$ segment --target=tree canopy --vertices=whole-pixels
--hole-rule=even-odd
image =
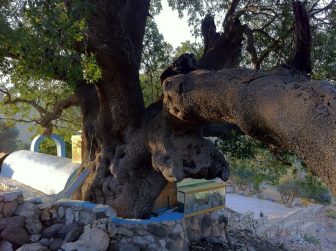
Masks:
[[[9,118],[19,114],[20,119],[11,122],[30,122],[40,125],[40,129],[50,127],[61,128],[66,126],[74,129],[79,127],[66,111],[69,106],[79,105],[71,96],[78,83],[84,80],[91,84],[95,82],[102,76],[94,55],[88,52],[87,35],[87,20],[95,5],[84,1],[75,1],[70,5],[63,1],[11,1],[7,0],[2,2],[0,12],[0,32],[2,40],[0,50],[1,62],[1,92],[7,97],[2,104],[2,110]],[[268,69],[285,62],[292,54],[294,43],[292,38],[294,26],[294,19],[292,13],[291,0],[272,3],[268,1],[232,1],[236,6],[238,16],[245,26],[245,40],[240,65]],[[141,72],[145,73],[141,78],[147,105],[160,95],[159,76],[172,60],[183,53],[190,52],[195,54],[197,59],[201,57],[202,46],[188,41],[177,48],[174,54],[170,44],[165,42],[156,25],[154,19],[150,16],[147,23],[143,46]],[[310,16],[310,25],[312,32],[312,46],[313,78],[335,80],[335,23],[334,1],[307,1],[305,4]],[[187,16],[189,25],[193,28],[195,36],[201,37],[201,20],[207,15],[215,16],[216,26],[221,24],[230,5],[231,1],[168,1],[169,6],[177,10],[181,16]],[[152,1],[149,11],[152,16],[159,14],[162,8],[161,1]],[[63,104],[65,109],[52,109],[68,97]],[[30,108],[34,110],[33,115]]]

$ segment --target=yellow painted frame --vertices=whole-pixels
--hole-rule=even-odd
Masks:
[[[203,214],[215,211],[220,209],[225,208],[225,205],[220,205],[222,206],[219,206],[211,208],[204,210],[194,212],[189,214],[185,214],[185,216],[183,217],[187,218],[202,214]]]

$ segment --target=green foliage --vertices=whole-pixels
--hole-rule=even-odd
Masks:
[[[47,113],[45,112],[52,112],[54,105],[60,101],[73,93],[69,86],[63,82],[57,81],[33,81],[26,85],[19,80],[9,84],[4,81],[0,83],[0,90],[6,90],[10,95],[12,100],[18,100],[20,99],[27,102],[22,102],[6,103],[7,97],[4,98],[0,104],[1,113],[5,121],[12,126],[16,123],[20,122],[23,123],[28,123],[30,126],[29,130],[35,134],[41,133],[43,129],[38,124],[39,119]],[[53,124],[57,130],[63,131],[78,131],[80,128],[80,113],[78,107],[72,107],[63,111],[62,116],[53,122]],[[46,111],[41,111],[33,106],[29,102],[31,101],[44,109]]]
[[[257,172],[248,165],[245,165],[241,163],[237,165],[237,163],[230,163],[231,165],[231,174],[230,178],[233,184],[232,183],[235,192],[244,191],[249,187],[252,185],[255,190],[258,190],[260,183],[259,185],[256,179]]]
[[[315,236],[310,234],[305,234],[304,236],[304,240],[312,244],[316,245],[320,244],[320,240]]]
[[[288,193],[286,192],[293,191],[293,193],[298,194],[299,192],[299,185],[298,181],[297,181],[293,179],[285,179],[281,181],[280,182],[277,187],[277,191],[281,194]]]
[[[215,0],[211,1],[201,0],[188,1],[168,0],[168,4],[174,9],[178,11],[180,17],[184,16],[188,16],[188,23],[194,30],[194,35],[199,36],[200,34],[200,24],[205,15],[209,13],[218,17],[217,22],[218,26],[222,21],[224,16],[225,10],[227,10],[229,6],[230,1],[226,0]]]
[[[336,210],[331,209],[327,209],[325,213],[328,218],[336,219]]]
[[[0,101],[0,110],[7,122],[13,125],[17,122],[31,123],[30,130],[36,133],[41,133],[41,128],[37,125],[39,120],[48,113],[52,111],[55,104],[73,94],[73,90],[79,80],[85,79],[89,83],[94,83],[100,79],[101,73],[94,55],[86,53],[87,43],[86,39],[87,21],[94,7],[85,1],[76,0],[72,1],[64,1],[60,0],[50,1],[38,0],[20,1],[8,0],[0,4],[0,92],[6,95]],[[80,122],[78,109],[67,109],[53,124],[62,131],[77,131],[80,127]]]
[[[11,127],[9,126],[1,120],[0,121],[0,152],[5,152],[9,153],[19,149],[22,149],[26,147],[18,140],[19,132],[15,127]]]
[[[160,75],[163,71],[172,61],[171,53],[173,50],[172,46],[169,43],[165,42],[162,34],[160,34],[156,24],[152,19],[148,19],[146,29],[144,40],[144,48],[142,53],[141,72],[140,80],[144,98],[145,104],[148,105],[154,101],[162,92],[161,84],[160,79]]]
[[[314,37],[313,38],[313,46],[314,50],[312,50],[312,57],[313,71],[312,76],[316,79],[331,79],[336,81],[336,60],[335,62],[336,54],[336,45],[335,40],[336,34],[336,30],[334,26],[324,24],[320,24],[322,25],[318,27],[314,27],[313,32]],[[326,18],[326,22],[336,23],[336,12],[334,11],[327,14],[325,18]]]
[[[99,67],[95,57],[93,54],[89,54],[91,55],[86,55],[82,56],[82,62],[83,74],[83,78],[89,83],[95,83],[99,81],[102,77],[102,73],[100,67]]]
[[[286,61],[291,58],[294,51],[293,28],[294,18],[292,8],[292,0],[282,0],[275,3],[265,0],[253,0],[251,1],[240,1],[237,8],[237,14],[243,24],[247,25],[253,32],[255,48],[259,58],[263,57],[262,64],[262,69],[269,69]],[[312,28],[313,43],[312,48],[313,77],[317,79],[335,79],[336,66],[335,63],[335,38],[336,24],[335,20],[336,16],[334,7],[311,16],[310,21]],[[210,1],[204,0],[184,1],[168,0],[169,5],[174,9],[178,11],[180,16],[186,16],[188,19],[188,23],[193,29],[195,37],[201,37],[200,23],[206,14],[210,14],[214,16],[219,31],[222,31],[222,25],[223,19],[232,1],[230,0],[214,0]],[[307,10],[311,10],[314,4],[318,4],[313,9],[322,9],[331,1],[303,1]],[[242,59],[241,66],[252,67],[250,54],[246,51],[246,39],[243,48]]]
[[[277,190],[280,194],[282,201],[284,204],[291,207],[294,199],[296,197],[300,194],[300,189],[299,182],[296,180],[292,178],[284,177],[277,186]]]
[[[161,0],[151,0],[150,3],[150,9],[149,11],[150,15],[155,16],[153,15],[157,15],[161,12],[162,8]]]
[[[218,140],[217,143],[218,146],[231,160],[232,158],[237,159],[250,159],[254,158],[257,153],[256,150],[259,149],[266,149],[266,146],[260,142],[253,139],[252,138],[245,135],[241,135],[233,130],[228,134],[228,135],[225,140]]]
[[[303,197],[309,198],[323,204],[330,204],[331,202],[331,196],[329,191],[324,184],[320,181],[318,177],[308,174],[303,181],[299,181],[298,186],[299,184],[300,190],[300,195]]]
[[[279,184],[277,188],[281,195],[289,196],[292,192],[295,197],[298,196],[310,199],[312,199],[317,202],[324,204],[331,204],[331,196],[329,191],[326,187],[320,180],[319,178],[311,174],[310,173],[306,174],[304,178],[299,178],[295,177],[295,171],[282,177]]]
[[[260,186],[263,182],[267,182],[271,184],[277,184],[281,176],[285,174],[290,167],[285,165],[278,160],[274,156],[265,145],[255,140],[248,136],[237,134],[233,130],[226,140],[218,140],[216,144],[224,153],[228,158],[231,166],[231,178],[234,182],[250,184],[256,192]],[[292,161],[293,157],[287,153],[282,155],[288,161]]]
[[[176,48],[174,54],[175,54],[174,58],[176,58],[185,53],[193,53],[198,61],[201,57],[203,53],[203,47],[200,43],[194,42],[188,40],[186,41],[181,43],[181,45]]]
[[[47,139],[44,139],[40,146],[39,151],[39,152],[52,155],[57,155],[57,150],[55,142],[51,139],[49,138],[45,138]],[[65,140],[66,152],[66,156],[67,158],[71,158],[72,156],[71,140]]]
[[[78,80],[83,79],[83,71],[81,61],[81,56],[74,47],[80,44],[85,47],[85,43],[86,21],[92,7],[86,3],[78,0],[68,3],[60,0],[52,1],[31,0],[29,1],[16,3],[12,0],[8,6],[3,6],[0,10],[0,25],[2,32],[2,41],[0,45],[0,52],[4,52],[0,56],[1,65],[6,67],[2,67],[1,71],[6,74],[11,76],[11,83],[19,79],[28,83],[33,80],[41,80],[62,79],[66,80],[67,84],[74,86]]]

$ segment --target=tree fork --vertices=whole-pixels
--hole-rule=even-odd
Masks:
[[[167,182],[176,182],[188,177],[199,178],[204,177],[209,179],[219,177],[226,181],[229,174],[227,161],[214,145],[203,138],[202,126],[210,122],[235,124],[244,132],[267,143],[280,147],[294,150],[323,177],[329,186],[333,186],[333,182],[327,178],[333,176],[328,171],[333,158],[323,167],[317,167],[317,161],[321,161],[321,145],[325,143],[330,153],[332,144],[325,141],[325,136],[317,141],[320,152],[310,149],[314,138],[306,135],[300,128],[304,128],[309,135],[316,133],[316,124],[322,121],[311,121],[329,109],[321,104],[307,86],[303,88],[303,83],[310,85],[305,77],[283,68],[279,68],[271,72],[257,72],[244,69],[234,69],[217,72],[208,72],[200,69],[187,74],[198,67],[214,70],[232,67],[238,63],[241,50],[244,28],[234,13],[239,1],[235,1],[224,24],[225,32],[218,36],[210,19],[210,25],[205,29],[207,48],[198,65],[187,57],[186,64],[190,69],[186,69],[174,65],[162,79],[175,74],[185,74],[167,78],[164,83],[164,107],[160,101],[144,109],[138,74],[138,50],[142,46],[131,46],[138,45],[140,35],[129,24],[127,10],[133,6],[125,5],[108,6],[107,1],[101,0],[96,2],[99,10],[89,24],[91,37],[89,49],[95,53],[103,74],[102,80],[96,86],[99,108],[96,122],[94,126],[96,145],[95,159],[83,164],[93,171],[81,189],[81,198],[110,205],[116,208],[119,214],[125,217],[148,217],[153,203]],[[148,13],[148,6],[140,4],[139,12],[131,12],[138,17],[141,28]],[[314,96],[314,105],[321,107],[317,112],[306,98],[310,95]],[[291,98],[298,100],[296,110],[289,105]],[[117,26],[115,30],[109,27],[109,23]],[[299,120],[295,118],[295,110],[299,115]],[[322,87],[316,91],[322,95]],[[103,51],[100,43],[107,46]],[[289,124],[280,123],[288,119]],[[130,0],[129,5],[137,3]],[[119,33],[124,35],[118,40]],[[299,110],[299,105],[306,108]],[[310,113],[318,116],[309,117]]]

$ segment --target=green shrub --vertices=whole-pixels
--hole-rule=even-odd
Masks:
[[[237,166],[237,167],[231,169],[231,176],[230,178],[233,184],[233,187],[235,192],[244,191],[249,187],[250,187],[253,181],[253,175],[254,177],[253,171],[245,168],[241,166]]]
[[[241,135],[235,131],[231,131],[224,140],[218,139],[216,141],[216,146],[223,152],[229,160],[231,168],[230,169],[231,174],[230,178],[233,184],[235,191],[243,190],[247,188],[252,188],[254,192],[258,192],[262,183],[274,185],[278,183],[280,177],[286,173],[291,166],[285,165],[276,158],[271,152],[267,146],[245,135]],[[291,160],[292,156],[287,153],[281,153],[281,158],[287,162]]]
[[[308,234],[305,234],[304,236],[304,240],[312,244],[316,245],[320,244],[320,240],[316,237],[312,235]]]
[[[328,218],[336,219],[336,210],[331,209],[327,209],[325,213]]]
[[[57,155],[57,148],[55,143],[52,139],[48,138],[45,138],[41,144],[39,148],[39,152],[52,155]],[[72,155],[71,143],[65,140],[66,152],[66,157],[71,159]]]
[[[303,197],[309,198],[323,204],[330,204],[331,202],[331,196],[329,191],[326,187],[318,178],[314,176],[309,174],[310,175],[307,175],[304,181],[299,182],[300,191],[300,195]]]
[[[300,194],[300,191],[299,182],[293,179],[285,179],[281,180],[277,187],[277,191],[279,192],[283,203],[286,205],[291,207],[294,199],[296,197]]]

